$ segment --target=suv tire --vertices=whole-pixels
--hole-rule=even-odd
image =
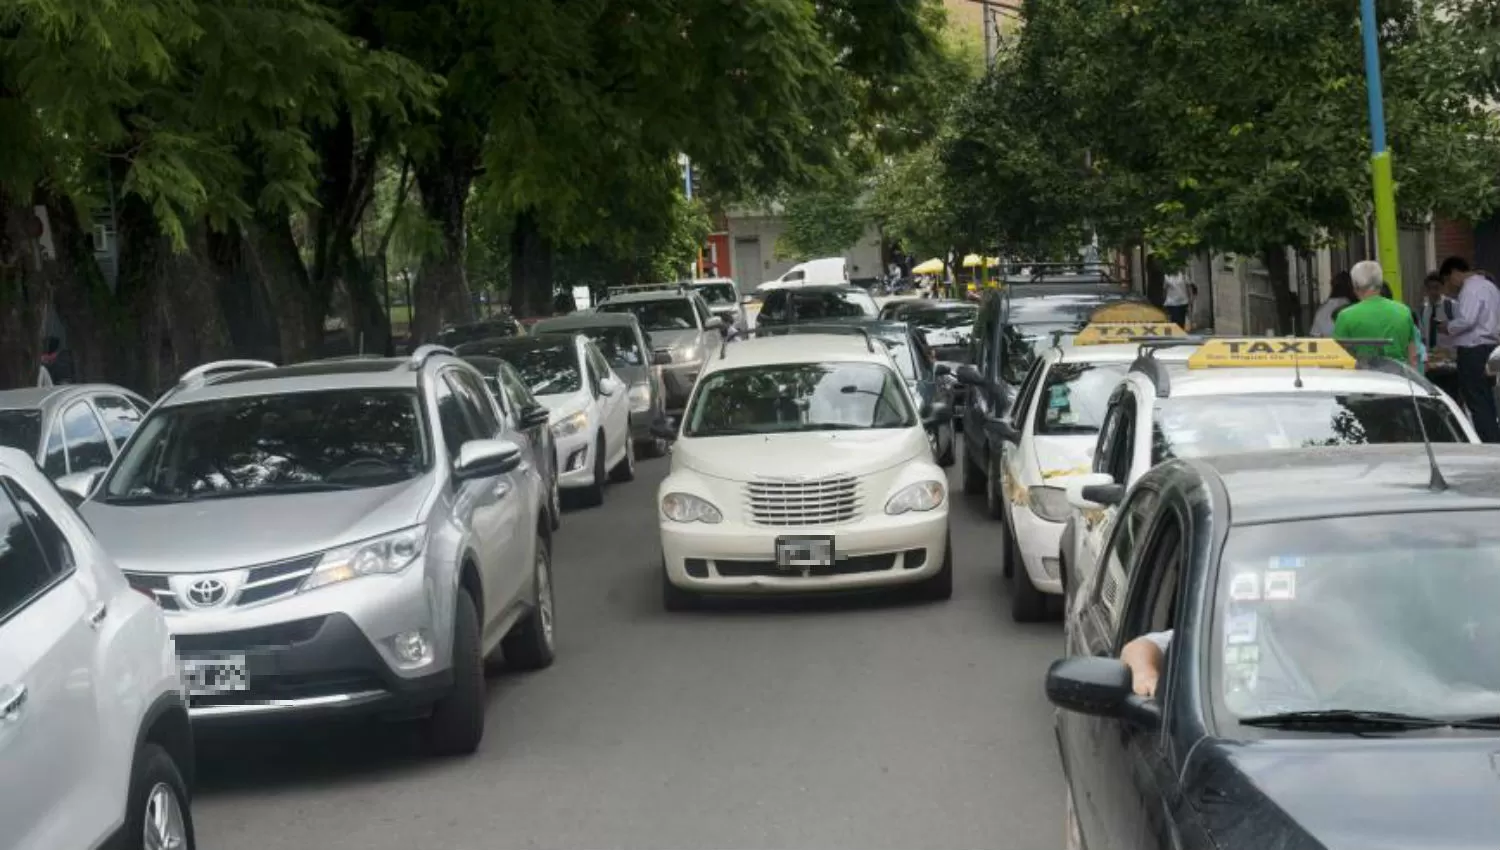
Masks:
[[[436,703],[426,721],[425,733],[429,748],[437,755],[451,756],[471,754],[477,750],[484,734],[486,699],[486,687],[483,659],[481,655],[479,618],[475,604],[468,591],[460,589],[455,604],[454,639],[452,657],[453,686],[451,691]]]
[[[619,483],[633,481],[635,477],[635,444],[633,440],[625,439],[625,456],[611,471],[609,480]]]
[[[526,670],[540,670],[551,666],[555,659],[554,636],[554,612],[550,547],[546,538],[538,536],[536,543],[533,604],[531,610],[515,624],[501,642],[501,650],[507,663],[514,668]]]
[[[196,845],[187,789],[180,770],[166,750],[155,743],[145,742],[137,753],[130,782],[124,847],[130,850],[154,850],[167,847],[192,850]]]
[[[596,507],[604,504],[604,490],[606,479],[606,470],[604,456],[606,446],[602,432],[596,440],[594,447],[593,472],[593,479],[591,484],[580,491],[579,503],[586,507]]]

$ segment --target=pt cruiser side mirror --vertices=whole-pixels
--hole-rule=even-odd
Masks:
[[[522,460],[521,447],[507,440],[489,439],[467,441],[460,449],[458,458],[454,465],[454,475],[457,480],[464,481],[501,475],[511,472],[519,466]]]
[[[1161,717],[1160,708],[1154,701],[1134,694],[1129,668],[1123,662],[1112,658],[1087,656],[1059,659],[1051,665],[1046,678],[1046,693],[1050,702],[1062,709],[1088,715],[1115,718],[1148,729],[1159,727]]]

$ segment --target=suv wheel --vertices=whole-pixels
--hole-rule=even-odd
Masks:
[[[146,743],[142,747],[134,764],[130,786],[126,847],[148,850],[192,850],[196,845],[186,786],[179,769],[165,749],[154,743]]]
[[[633,440],[625,439],[625,457],[611,471],[610,480],[619,483],[632,481],[635,477],[635,445]]]
[[[516,623],[502,641],[501,650],[507,663],[519,669],[537,670],[547,668],[555,661],[554,636],[554,604],[549,544],[545,538],[539,537],[536,542],[534,593],[531,610]]]
[[[602,433],[598,437],[594,446],[593,473],[592,483],[581,491],[579,500],[582,505],[588,507],[594,507],[604,504],[604,490],[606,478],[605,455],[606,446]]]
[[[460,589],[455,604],[454,641],[452,655],[453,686],[449,693],[435,704],[426,724],[426,737],[430,749],[437,755],[467,755],[477,750],[484,734],[485,694],[485,677],[480,645],[480,630],[476,606],[468,591]]]

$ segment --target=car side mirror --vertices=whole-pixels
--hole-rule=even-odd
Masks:
[[[1092,489],[1098,487],[1110,487],[1115,485],[1113,476],[1107,473],[1089,473],[1084,475],[1073,476],[1062,482],[1067,500],[1075,508],[1085,511],[1102,509],[1111,504],[1117,504],[1119,500],[1113,503],[1104,503],[1090,497],[1084,490],[1088,490],[1093,495],[1099,495]]]
[[[675,441],[678,437],[678,430],[663,420],[658,420],[653,422],[650,428],[650,432],[653,437],[669,441]]]
[[[946,363],[936,363],[933,368],[935,377],[947,377],[952,375],[953,371],[950,365]]]
[[[457,460],[454,465],[454,475],[458,482],[501,475],[511,472],[520,465],[522,458],[521,448],[509,440],[481,439],[468,441],[461,446]]]
[[[987,435],[993,440],[1002,442],[1019,443],[1021,436],[1021,431],[1011,421],[1004,419],[991,419],[985,421],[984,425]]]
[[[1088,715],[1115,718],[1149,729],[1158,728],[1161,720],[1160,707],[1152,700],[1133,694],[1131,671],[1126,664],[1114,658],[1087,656],[1059,659],[1050,666],[1046,679],[1046,694],[1049,701],[1060,709]]]
[[[712,316],[706,320],[704,324],[705,329],[713,329],[718,330],[722,333],[725,327],[725,324],[722,318],[718,316]]]
[[[55,484],[66,500],[75,508],[87,500],[97,486],[106,470],[103,466],[91,470],[83,471],[63,476],[56,480]]]
[[[623,383],[617,377],[609,376],[602,379],[599,384],[599,390],[601,395],[606,396],[613,396],[623,388]]]
[[[662,366],[669,365],[673,362],[671,355],[668,351],[653,351],[652,365]]]
[[[551,411],[543,405],[534,405],[523,410],[520,415],[520,423],[522,428],[532,428],[546,425],[550,421]]]
[[[969,386],[976,387],[980,387],[985,385],[986,381],[983,376],[973,364],[964,364],[956,371],[955,376],[959,383]]]

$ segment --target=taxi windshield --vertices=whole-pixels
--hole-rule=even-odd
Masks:
[[[1500,541],[1494,534],[1500,511],[1340,517],[1243,527],[1232,530],[1222,557],[1212,628],[1210,681],[1216,702],[1237,719],[1292,712],[1346,709],[1450,718],[1500,714],[1500,605]]]
[[[1153,464],[1158,464],[1171,459],[1253,451],[1343,445],[1422,442],[1422,424],[1431,442],[1467,442],[1462,427],[1442,399],[1421,396],[1414,401],[1410,396],[1371,394],[1318,395],[1304,393],[1188,396],[1160,400],[1156,409],[1153,430]],[[1422,410],[1422,423],[1417,422],[1415,407]]]
[[[1032,365],[1043,350],[1052,344],[1052,338],[1055,332],[1076,333],[1082,326],[1075,322],[1063,323],[1041,323],[1017,325],[1007,325],[1003,330],[1004,356],[1002,360],[1001,377],[1010,386],[1019,386],[1024,380]]]
[[[907,308],[900,312],[900,319],[925,331],[932,330],[970,329],[976,321],[979,307],[968,305],[958,305],[953,307],[935,308]]]
[[[1129,369],[1129,362],[1095,363],[1057,363],[1048,372],[1040,393],[1035,429],[1037,435],[1082,435],[1097,434],[1105,416],[1112,391]]]
[[[738,298],[734,285],[727,283],[698,284],[694,289],[712,306],[733,306],[738,304]]]
[[[698,328],[697,318],[691,302],[685,298],[674,298],[657,300],[606,303],[597,308],[600,313],[629,313],[635,315],[645,332],[656,332],[694,330]]]
[[[687,438],[816,431],[910,428],[916,423],[903,383],[891,369],[870,362],[843,363],[829,362],[746,367],[715,372],[702,380],[688,415],[684,434]]]

